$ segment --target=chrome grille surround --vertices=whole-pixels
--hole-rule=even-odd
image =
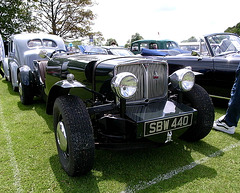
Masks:
[[[118,74],[122,72],[129,72],[134,74],[138,79],[138,89],[133,98],[127,100],[127,102],[144,101],[149,101],[157,99],[166,97],[168,92],[168,67],[166,61],[142,59],[141,60],[137,60],[129,62],[125,62],[120,64],[115,67],[114,71],[114,75]]]

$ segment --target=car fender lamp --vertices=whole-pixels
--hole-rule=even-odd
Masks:
[[[170,81],[173,87],[178,90],[181,91],[185,92],[190,91],[193,87],[195,83],[195,76],[193,72],[189,69],[184,68],[186,69],[181,69],[176,71],[172,74],[170,76]]]

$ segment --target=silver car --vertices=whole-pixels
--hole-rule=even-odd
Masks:
[[[39,53],[42,49],[46,50],[50,56],[54,51],[59,50],[66,51],[66,49],[63,40],[59,37],[55,35],[46,34],[42,33],[24,33],[11,36],[8,44],[8,50],[6,54],[7,56],[4,61],[3,66],[4,71],[4,75],[7,80],[11,81],[14,92],[18,89],[18,77],[20,72],[29,69],[26,71],[33,69],[33,61],[40,59]]]

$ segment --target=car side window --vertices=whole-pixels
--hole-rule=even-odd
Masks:
[[[149,45],[149,49],[158,49],[158,45],[155,43],[150,43]]]
[[[206,56],[210,56],[210,55],[205,42],[202,38],[200,41],[200,48],[199,52],[200,50],[200,55]]]
[[[140,46],[140,50],[143,48],[149,48],[147,43],[141,43]]]

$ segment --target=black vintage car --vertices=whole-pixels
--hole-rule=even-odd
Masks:
[[[230,94],[235,78],[235,72],[240,61],[240,39],[238,35],[230,33],[215,33],[213,34],[206,35],[199,41],[199,50],[196,50],[191,53],[181,54],[175,56],[171,56],[171,53],[166,53],[165,52],[166,56],[162,56],[162,51],[158,53],[151,50],[143,50],[142,54],[145,55],[152,56],[154,55],[163,59],[167,60],[169,67],[169,72],[171,73],[179,69],[183,68],[187,66],[191,66],[193,71],[199,72],[202,74],[196,77],[196,83],[200,85],[205,88],[210,95],[214,97],[219,97],[230,98]]]
[[[156,146],[170,142],[179,137],[188,141],[197,141],[207,136],[212,127],[214,116],[214,111],[211,99],[205,90],[198,85],[194,84],[195,75],[189,68],[181,69],[173,73],[169,77],[168,70],[168,66],[165,61],[157,59],[153,60],[140,56],[135,56],[123,57],[107,55],[56,55],[48,61],[35,61],[36,70],[30,77],[32,77],[31,84],[34,89],[40,82],[43,86],[43,94],[46,101],[46,110],[48,114],[53,114],[55,135],[57,147],[61,165],[68,175],[72,176],[85,174],[93,168],[95,148],[116,149],[120,150],[146,147],[147,145]],[[28,93],[22,92],[23,98],[27,98]]]

